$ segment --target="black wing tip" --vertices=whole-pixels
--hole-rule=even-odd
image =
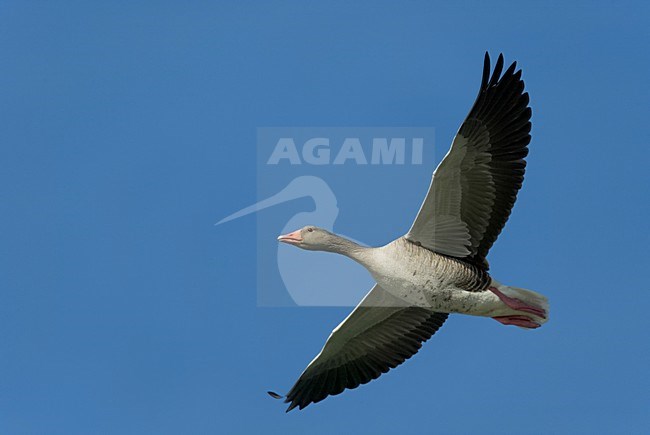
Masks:
[[[277,393],[273,391],[267,391],[267,394],[273,398],[279,400],[284,399],[284,402],[287,403],[291,402],[289,406],[285,412],[287,413],[299,405],[298,401],[289,399],[288,397]]]
[[[498,82],[501,76],[504,64],[504,58],[502,53],[500,53],[496,62],[492,76],[488,84],[488,86],[495,86]]]
[[[496,85],[503,77],[512,75],[521,74],[521,69],[517,70],[517,61],[513,61],[509,66],[505,73],[502,74],[505,62],[503,53],[499,53],[493,72],[491,69],[489,51],[485,51],[483,75],[481,90],[483,90],[487,87]]]
[[[487,86],[490,74],[490,60],[489,53],[487,50],[485,53],[484,61],[484,65],[482,77],[480,91],[484,90]]]
[[[287,413],[294,409],[295,408],[299,405],[297,401],[293,401],[286,410],[285,413]],[[299,409],[301,409],[304,407],[302,406],[301,405]]]
[[[517,63],[515,60],[508,68],[504,74],[503,77],[507,77],[514,76]]]

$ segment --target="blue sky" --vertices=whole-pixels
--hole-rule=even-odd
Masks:
[[[305,433],[360,432],[611,433],[648,432],[650,392],[648,324],[648,193],[650,68],[647,2],[555,2],[519,4],[512,2],[357,2],[267,2],[8,2],[0,4],[0,201],[0,433]],[[342,207],[337,226],[344,233],[371,244],[384,244],[409,226],[430,174],[475,98],[485,51],[520,62],[533,108],[533,136],[527,178],[509,223],[490,254],[491,271],[500,281],[541,291],[551,299],[552,319],[538,331],[524,331],[487,319],[453,316],[413,359],[372,383],[290,415],[264,391],[286,392],[349,308],[261,308],[256,305],[256,240],[278,234],[258,234],[254,215],[215,228],[214,222],[256,200],[256,128],[284,126],[419,126],[436,128],[437,153],[408,178],[396,177],[392,192],[379,192],[386,204],[368,225],[363,197]],[[281,205],[288,218],[307,203]]]

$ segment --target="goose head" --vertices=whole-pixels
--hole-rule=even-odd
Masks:
[[[337,251],[336,247],[340,244],[341,237],[334,234],[324,229],[314,226],[305,226],[305,227],[287,234],[279,236],[277,240],[306,250],[321,251]]]

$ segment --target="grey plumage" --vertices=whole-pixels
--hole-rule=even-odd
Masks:
[[[488,267],[486,259],[488,252],[507,221],[523,181],[530,137],[532,110],[528,107],[529,97],[524,91],[524,83],[521,79],[521,70],[515,72],[515,61],[501,77],[504,60],[501,54],[490,79],[490,59],[486,52],[482,81],[476,101],[455,137],[449,152],[434,173],[430,188],[414,223],[406,237],[434,251]]]
[[[450,150],[433,174],[431,185],[414,223],[407,234],[382,247],[376,248],[364,247],[322,229],[310,226],[278,238],[303,249],[326,251],[345,255],[361,264],[370,272],[377,283],[349,316],[334,329],[321,351],[307,367],[285,397],[290,409],[304,407],[368,382],[407,360],[441,327],[451,312],[494,318],[501,323],[536,329],[547,320],[548,304],[545,297],[529,290],[501,285],[489,275],[486,257],[508,218],[523,180],[531,128],[529,100],[515,62],[501,75],[504,62],[501,54],[491,76],[489,56],[486,52],[481,85],[477,99],[454,139]],[[282,397],[270,392],[273,397]]]

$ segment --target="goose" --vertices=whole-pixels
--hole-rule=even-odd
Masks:
[[[549,309],[547,298],[533,291],[502,284],[490,276],[487,254],[507,221],[523,181],[531,129],[529,99],[515,61],[502,75],[505,58],[500,54],[491,75],[490,58],[486,51],[481,83],[477,98],[453,140],[451,148],[434,172],[430,186],[416,218],[407,234],[381,247],[365,247],[318,227],[310,225],[278,237],[279,241],[305,250],[322,251],[344,255],[365,267],[376,283],[346,319],[333,330],[319,354],[309,364],[285,397],[269,391],[270,395],[289,404],[287,411],[299,409],[367,383],[412,357],[443,324],[451,313],[490,317],[503,324],[528,329],[538,328],[547,321]]]

